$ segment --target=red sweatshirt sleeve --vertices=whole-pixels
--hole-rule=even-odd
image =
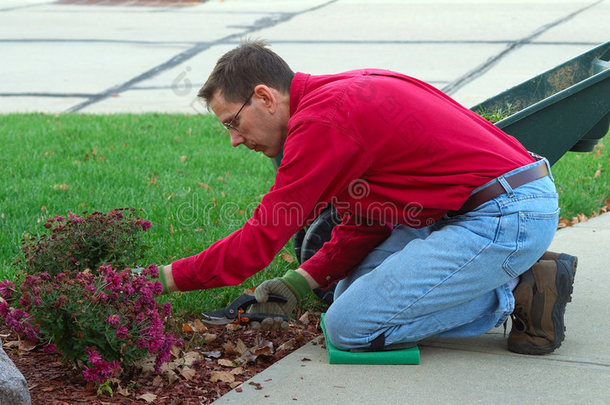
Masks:
[[[216,242],[199,254],[175,261],[172,265],[172,274],[178,289],[182,291],[211,288],[238,284],[268,265],[296,231],[303,227],[307,221],[315,218],[329,201],[363,173],[371,165],[371,158],[356,140],[332,125],[316,122],[304,122],[292,127],[284,146],[284,156],[273,187],[264,197],[252,216],[241,229]],[[331,279],[353,267],[362,253],[350,257],[349,252],[370,250],[381,241],[380,227],[367,229],[346,223],[337,229],[329,245],[324,247],[324,254],[318,255],[308,266],[315,274],[314,278],[321,284],[326,284],[326,271],[332,272]],[[338,266],[333,263],[333,271],[329,269],[330,260],[342,262]]]

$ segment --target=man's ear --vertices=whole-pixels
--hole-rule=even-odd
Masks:
[[[274,113],[277,108],[278,99],[277,98],[277,91],[263,84],[258,84],[254,89],[254,93],[253,97],[262,102],[263,108],[268,109],[270,113]]]

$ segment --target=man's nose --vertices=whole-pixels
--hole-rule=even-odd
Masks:
[[[237,131],[231,130],[230,129],[231,146],[236,147],[244,143],[245,143],[245,138],[238,133]]]

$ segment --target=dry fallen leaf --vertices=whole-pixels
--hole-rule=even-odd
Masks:
[[[222,382],[231,383],[235,381],[235,376],[229,372],[221,371],[212,371],[210,375],[210,380],[213,382]]]
[[[155,376],[152,382],[152,385],[155,387],[161,387],[164,385],[164,381],[162,377],[158,375],[156,376]]]
[[[225,359],[220,359],[219,361],[218,359],[218,364],[225,367],[233,367],[234,365],[234,364],[231,360]]]
[[[123,396],[128,397],[132,395],[132,394],[128,387],[121,387],[119,384],[119,386],[114,392]]]
[[[187,366],[185,366],[180,370],[180,374],[187,380],[191,380],[196,374],[196,371]]]
[[[286,252],[281,254],[281,258],[286,262],[289,263],[293,263],[294,259],[292,255],[290,253]]]
[[[596,178],[600,177],[601,173],[601,169],[599,169],[595,172],[594,177],[595,178]]]
[[[200,353],[206,357],[213,358],[217,358],[221,357],[221,352],[218,350],[214,351],[212,351],[202,352]]]
[[[168,382],[170,385],[174,383],[178,378],[177,374],[173,371],[171,370],[164,372],[165,377],[167,378]]]
[[[277,351],[292,350],[294,349],[296,343],[295,339],[291,339],[281,344],[277,349]]]
[[[58,190],[60,190],[64,191],[69,189],[69,185],[67,184],[55,184],[53,187],[53,189]]]
[[[307,311],[299,318],[299,322],[300,322],[305,325],[308,325],[310,321],[309,319],[309,315],[310,315],[308,311]]]
[[[245,344],[241,339],[238,339],[238,341],[236,345],[236,349],[237,351],[240,355],[245,353],[248,349]]]
[[[231,374],[238,375],[243,374],[244,370],[242,367],[237,367],[230,371]]]
[[[183,332],[186,333],[194,333],[195,331],[192,326],[188,323],[184,323],[182,329]]]
[[[273,347],[273,343],[270,341],[264,341],[260,343],[259,344],[259,345],[250,349],[250,351],[253,355],[258,356],[269,356],[273,354],[274,352]]]
[[[19,347],[19,341],[9,341],[11,342],[7,342],[3,343],[3,347],[8,348],[15,348]]]
[[[183,365],[190,367],[191,366],[195,363],[201,361],[202,357],[200,353],[195,351],[189,351],[184,355],[183,359],[181,359],[183,363]]]
[[[145,357],[134,362],[135,366],[141,369],[142,373],[147,374],[152,374],[155,370],[155,357],[151,355]],[[162,366],[164,366],[169,363],[166,363]]]
[[[147,394],[143,394],[137,397],[136,399],[142,399],[148,403],[151,403],[155,401],[157,397],[157,395],[150,393],[145,393]]]
[[[208,330],[208,329],[203,323],[200,319],[196,319],[193,323],[194,329],[198,332],[203,332]]]
[[[187,160],[187,156],[184,156],[184,155],[180,157],[181,162],[183,162],[183,163]]]
[[[197,181],[198,186],[199,186],[205,189],[206,190],[212,190],[213,188],[207,184],[206,183],[198,182]]]
[[[182,352],[181,348],[175,345],[173,345],[170,349],[170,351],[173,357],[176,358],[180,357],[180,356]]]
[[[223,348],[226,355],[229,356],[233,355],[240,354],[237,350],[236,346],[233,342],[229,341],[227,341],[227,342],[223,344]]]
[[[216,340],[217,336],[216,334],[210,333],[206,333],[203,335],[204,341],[204,343],[208,344]]]
[[[225,328],[229,331],[235,331],[241,329],[241,325],[232,323],[230,323],[225,326]]]
[[[251,385],[255,386],[255,389],[258,390],[262,390],[263,388],[261,384],[259,383],[253,382],[249,382],[249,385]]]
[[[37,344],[29,340],[25,339],[24,340],[20,340],[19,343],[18,347],[20,351],[28,352],[31,351],[37,347]]]

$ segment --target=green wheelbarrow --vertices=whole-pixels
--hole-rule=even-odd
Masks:
[[[476,113],[505,112],[507,117],[494,124],[516,138],[529,150],[544,156],[553,164],[568,151],[590,152],[601,138],[607,134],[610,126],[610,41],[483,102],[472,108]]]
[[[504,116],[494,124],[516,138],[529,150],[545,157],[553,164],[569,151],[590,152],[602,137],[607,134],[610,126],[610,41],[470,108],[483,116],[490,114]],[[309,225],[294,235],[293,239],[296,256],[301,264],[314,255],[330,237],[333,227],[340,223],[340,217],[330,205]],[[334,287],[325,290],[319,289],[315,291],[319,298],[330,305]],[[280,155],[273,162],[277,169],[281,161]]]

